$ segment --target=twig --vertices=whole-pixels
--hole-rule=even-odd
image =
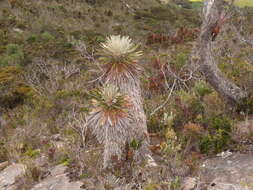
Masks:
[[[242,41],[242,42],[247,44],[248,45],[252,46],[253,48],[253,41],[246,39],[242,36],[235,26],[233,24],[233,28],[239,40]]]
[[[174,79],[174,81],[169,93],[166,99],[163,104],[162,104],[155,109],[150,115],[150,116],[154,115],[157,111],[166,105],[170,98],[174,89],[176,83],[176,79]]]

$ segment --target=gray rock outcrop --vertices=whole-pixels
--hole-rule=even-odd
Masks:
[[[58,165],[51,170],[51,174],[38,184],[34,186],[31,190],[82,190],[81,187],[83,184],[83,183],[78,181],[72,182],[70,182],[68,176],[67,178],[67,173],[65,173],[66,167],[62,165]]]
[[[21,164],[12,164],[4,169],[4,170],[0,172],[0,189],[3,190],[14,190],[16,189],[15,182],[16,178],[21,176],[25,174],[26,169],[25,165]]]
[[[225,158],[219,157],[214,158],[206,160],[203,164],[200,172],[201,182],[208,184],[207,190],[253,190],[253,154],[243,154],[235,153],[230,156]]]

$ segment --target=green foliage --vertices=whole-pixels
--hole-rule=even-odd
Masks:
[[[190,105],[190,108],[193,115],[194,116],[198,114],[200,114],[204,112],[204,107],[202,103],[199,99],[193,99]]]
[[[179,190],[181,185],[181,181],[179,177],[177,175],[176,178],[172,181],[170,183],[170,189],[173,190]]]
[[[0,56],[0,67],[4,67],[7,66],[10,61],[10,57],[8,56]]]
[[[141,146],[142,142],[135,139],[133,139],[130,143],[130,147],[134,149],[134,150],[138,150]]]
[[[6,32],[5,32],[2,30],[0,30],[0,42],[4,42],[5,41],[7,37]]]
[[[118,88],[115,86],[111,85],[107,85],[103,87],[102,88],[93,90],[90,94],[91,98],[92,96],[93,105],[97,108],[101,109],[104,111],[127,111],[127,109],[129,106],[129,104],[128,99],[126,95],[120,93]]]
[[[23,154],[31,158],[34,158],[38,156],[40,152],[40,151],[41,150],[37,149],[28,148],[26,152]]]
[[[71,159],[68,154],[64,154],[64,156],[63,154],[59,160],[58,164],[63,164],[61,165],[67,166],[71,163]]]
[[[106,39],[101,35],[97,35],[95,38],[95,40],[98,44],[99,43],[105,42]]]
[[[80,178],[81,179],[88,178],[92,177],[92,174],[88,173],[83,173],[79,176]]]
[[[46,41],[49,41],[55,39],[53,35],[52,35],[48,32],[44,32],[41,34],[41,38]]]
[[[31,35],[27,38],[27,42],[30,43],[37,41],[38,39],[37,35],[33,34]]]
[[[183,8],[187,8],[188,9],[192,8],[191,4],[192,3],[187,0],[173,0],[173,2]]]
[[[209,134],[207,135],[202,137],[200,144],[200,148],[203,153],[216,153],[220,152],[225,149],[228,148],[232,141],[231,140],[230,134],[232,127],[231,121],[227,118],[218,116],[220,117],[216,117],[210,118],[208,123],[209,127],[208,126]]]
[[[6,51],[8,55],[12,55],[20,52],[20,49],[18,45],[16,44],[8,44],[6,50]]]
[[[178,69],[179,69],[186,65],[187,61],[187,59],[188,59],[186,54],[182,53],[178,53],[180,54],[177,54],[174,63],[173,61],[173,66],[174,66]]]
[[[210,153],[212,151],[214,143],[213,144],[213,139],[211,135],[205,135],[207,136],[203,136],[201,140],[200,147],[201,152],[204,153]]]
[[[212,93],[212,90],[205,81],[201,80],[199,82],[198,80],[195,84],[194,89],[197,94],[201,97],[205,97],[204,96],[209,94]]]
[[[143,189],[148,190],[157,190],[158,186],[157,184],[150,184],[144,187],[146,188]]]
[[[6,47],[6,54],[2,56],[0,56],[0,67],[6,66],[10,64],[18,64],[22,62],[24,58],[24,54],[21,47],[19,45],[15,44],[8,44]]]

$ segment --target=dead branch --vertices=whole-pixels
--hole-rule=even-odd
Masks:
[[[174,90],[176,83],[176,79],[175,79],[171,88],[170,87],[170,91],[165,101],[153,111],[150,115],[150,116],[154,115],[157,111],[166,105],[170,98],[172,94],[172,93]]]
[[[204,4],[203,13],[203,21],[201,29],[200,37],[198,42],[199,56],[200,58],[198,64],[200,68],[206,79],[220,95],[221,97],[226,99],[228,102],[233,104],[238,102],[241,99],[247,96],[246,92],[244,92],[241,88],[237,86],[231,81],[226,78],[219,69],[217,65],[216,61],[212,53],[212,30],[221,16],[224,12],[223,5],[223,1],[219,0],[205,0]]]

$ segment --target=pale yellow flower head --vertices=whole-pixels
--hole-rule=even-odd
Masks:
[[[101,52],[102,58],[103,59],[107,62],[114,62],[112,61],[120,62],[136,61],[142,54],[142,52],[141,51],[137,51],[138,45],[135,45],[132,41],[128,36],[112,35],[108,37],[107,36],[106,42],[105,42],[101,44],[102,50]]]

